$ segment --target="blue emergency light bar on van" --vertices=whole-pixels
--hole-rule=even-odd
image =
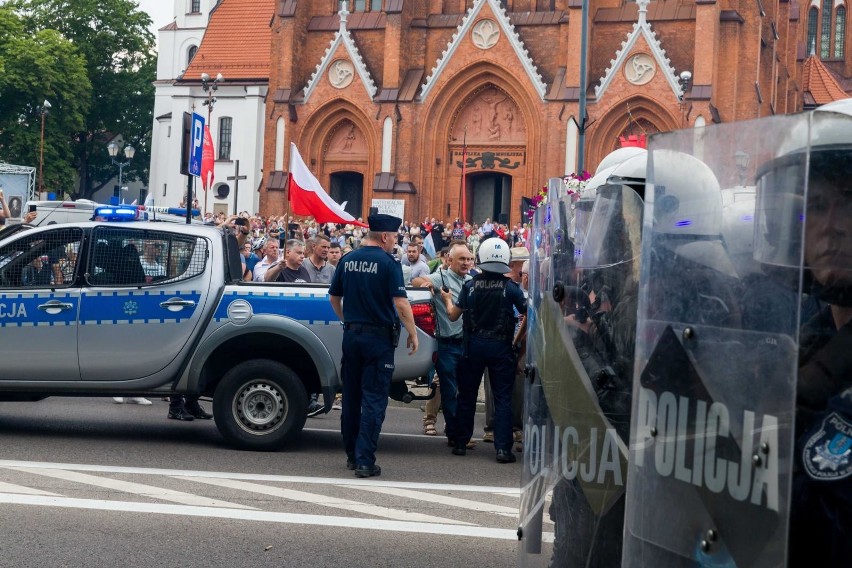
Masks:
[[[152,206],[126,205],[118,205],[116,206],[100,206],[95,209],[94,213],[93,220],[100,220],[110,222],[144,221],[149,220],[148,212],[161,213],[178,216],[186,216],[186,208],[179,208]],[[200,216],[200,210],[193,209],[191,213],[195,216]]]
[[[94,215],[94,219],[111,222],[126,222],[131,221],[146,220],[147,216],[134,206],[102,206],[95,209]]]

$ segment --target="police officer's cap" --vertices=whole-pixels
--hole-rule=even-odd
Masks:
[[[377,232],[397,232],[397,231],[402,223],[402,219],[391,215],[378,213],[368,216],[368,223],[370,231]]]

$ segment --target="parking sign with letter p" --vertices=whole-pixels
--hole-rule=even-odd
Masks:
[[[204,133],[205,119],[197,113],[193,113],[190,134],[190,149],[189,174],[196,177],[200,177],[202,166],[202,156]]]

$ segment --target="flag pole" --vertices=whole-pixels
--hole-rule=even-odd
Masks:
[[[462,166],[462,172],[460,184],[460,194],[459,198],[460,202],[460,219],[462,223],[466,223],[466,147],[466,138],[467,124],[465,124],[464,130],[463,143]]]
[[[290,157],[288,165],[288,169],[287,184],[285,189],[287,197],[287,203],[285,219],[285,233],[287,238],[284,240],[289,240],[290,236],[289,222],[291,207],[291,186],[292,172],[294,144],[291,143],[291,148]]]

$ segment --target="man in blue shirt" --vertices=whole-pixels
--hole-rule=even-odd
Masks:
[[[331,305],[338,317],[344,324],[341,370],[343,386],[341,428],[348,469],[355,470],[355,475],[363,478],[380,475],[381,469],[375,462],[375,453],[387,406],[394,366],[394,353],[401,321],[408,333],[407,345],[412,355],[417,351],[418,341],[411,307],[408,301],[400,265],[390,253],[396,242],[396,235],[401,219],[385,214],[375,214],[368,218],[370,229],[359,248],[348,254],[340,262],[332,278],[329,291]]]
[[[464,331],[462,322],[450,320],[440,293],[444,288],[449,291],[454,301],[458,300],[465,282],[471,279],[468,273],[475,259],[465,243],[459,242],[451,245],[449,252],[449,269],[440,268],[431,274],[412,280],[412,285],[431,288],[433,295],[433,304],[437,318],[436,339],[438,344],[437,359],[435,365],[440,385],[440,403],[444,417],[448,442],[453,445],[457,437],[456,417],[457,413],[458,369],[464,354]],[[434,429],[434,414],[432,417]]]

